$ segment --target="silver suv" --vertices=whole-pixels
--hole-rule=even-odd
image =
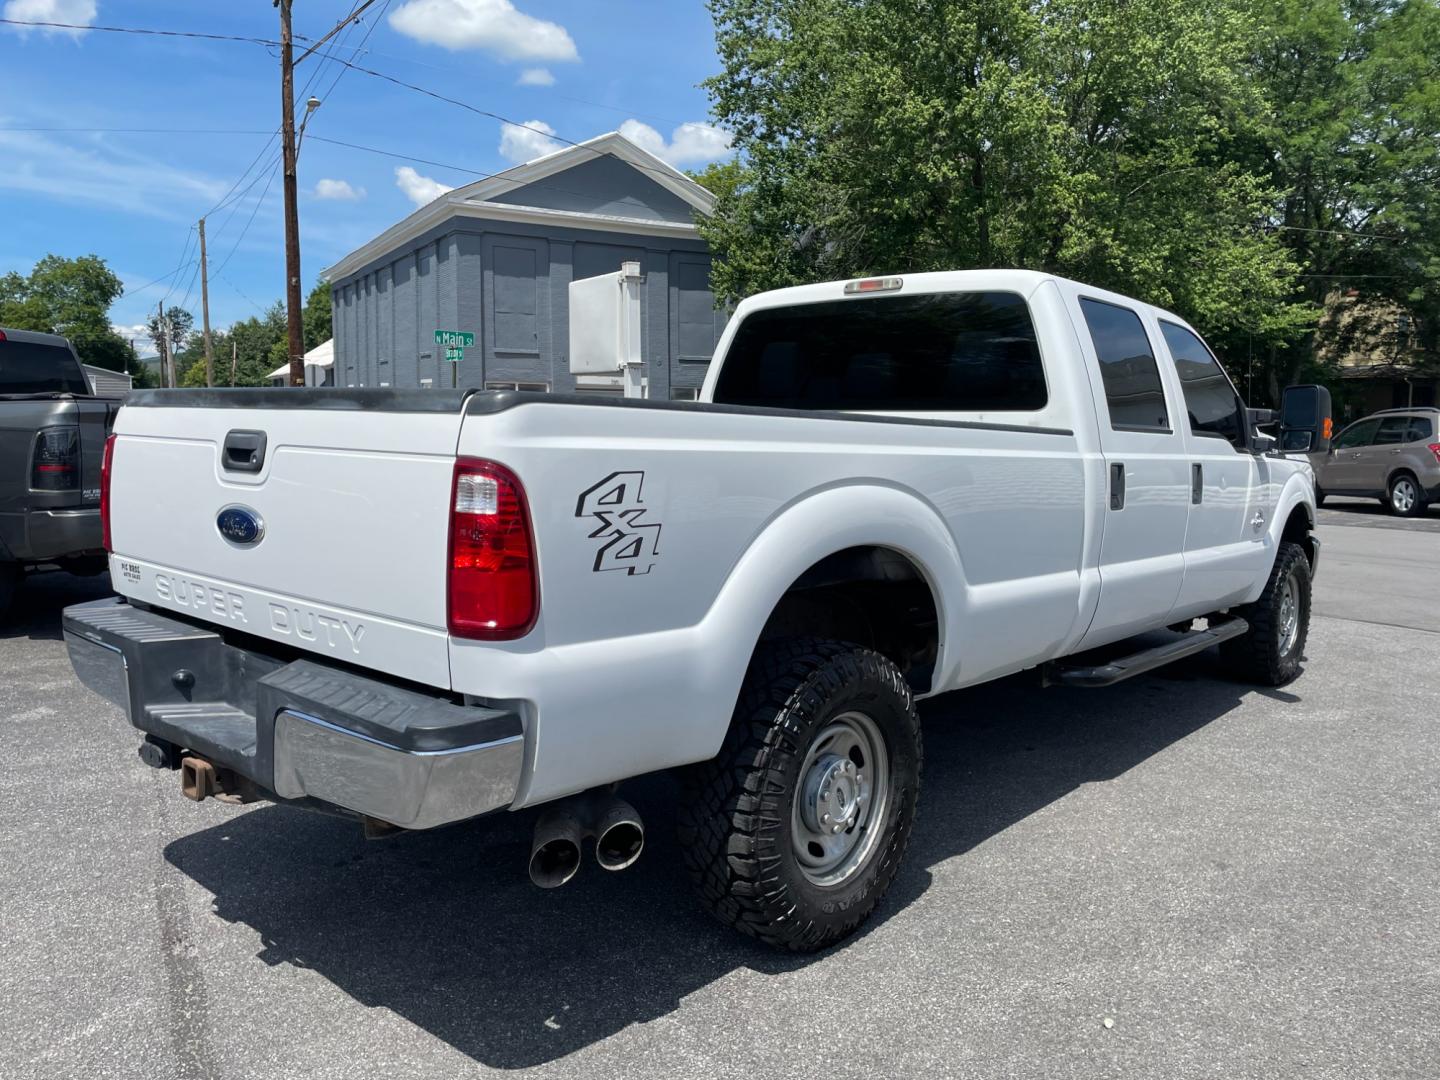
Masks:
[[[1440,500],[1440,419],[1440,408],[1419,407],[1384,410],[1354,422],[1336,436],[1327,452],[1309,455],[1316,474],[1318,504],[1330,495],[1376,497],[1393,513],[1404,517],[1423,515],[1431,501]]]

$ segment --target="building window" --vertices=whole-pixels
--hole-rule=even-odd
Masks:
[[[485,381],[484,390],[531,391],[529,392],[549,392],[549,384],[544,382],[497,381]]]
[[[671,387],[670,399],[674,401],[694,401],[698,400],[699,388],[679,387]]]
[[[538,297],[536,252],[532,249],[496,246],[493,255],[494,348],[503,351],[533,352],[538,349],[537,328]]]

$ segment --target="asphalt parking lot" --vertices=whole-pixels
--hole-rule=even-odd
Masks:
[[[349,823],[277,807],[184,802],[174,776],[144,768],[120,714],[75,684],[57,630],[61,606],[102,594],[104,583],[51,576],[28,583],[15,618],[0,629],[0,1078],[468,1077],[496,1070],[593,1077],[915,1076],[1208,1078],[1435,1077],[1440,1044],[1440,515],[1403,523],[1339,499],[1322,512],[1323,555],[1304,675],[1280,692],[1225,682],[1213,654],[1107,691],[1041,690],[1022,677],[926,703],[926,782],[909,859],[882,913],[861,936],[820,957],[786,957],[759,949],[707,920],[690,900],[666,820],[672,781],[649,779],[630,792],[651,826],[646,854],[633,870],[610,876],[589,865],[568,888],[542,893],[526,881],[529,815],[370,843]]]

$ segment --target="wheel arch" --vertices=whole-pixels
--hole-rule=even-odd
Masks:
[[[854,586],[882,593],[891,585],[933,614],[934,640],[919,647],[928,657],[910,656],[909,665],[923,679],[936,681],[955,659],[947,654],[947,618],[959,609],[966,576],[952,536],[938,512],[915,492],[879,481],[862,481],[826,488],[795,500],[767,522],[733,566],[702,624],[707,641],[722,644],[712,659],[723,667],[712,674],[737,693],[757,644],[780,634],[788,618],[792,625],[804,606],[786,598],[808,593],[821,603],[807,605],[833,621],[839,608],[855,606]],[[882,653],[894,647],[883,632],[877,642]],[[813,635],[823,632],[811,622],[804,632]],[[723,732],[714,734],[717,749]],[[893,619],[880,621],[893,627]]]
[[[1313,532],[1315,525],[1314,513],[1308,503],[1300,502],[1293,506],[1286,517],[1279,536],[1280,542],[1292,542],[1298,544],[1304,551],[1311,566],[1315,566],[1318,555],[1318,547]]]

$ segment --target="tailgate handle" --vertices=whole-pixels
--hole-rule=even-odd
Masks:
[[[265,432],[249,430],[232,430],[225,437],[222,454],[222,466],[226,471],[256,473],[260,472],[264,462],[267,438]]]

